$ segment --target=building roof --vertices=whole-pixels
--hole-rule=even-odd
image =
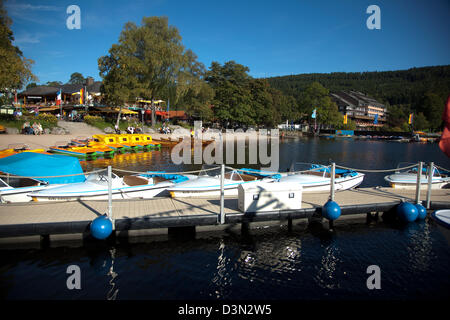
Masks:
[[[102,83],[101,81],[97,81],[90,85],[80,84],[65,84],[61,86],[62,92],[65,93],[70,94],[75,93],[80,91],[81,89],[86,87],[86,91],[89,93],[92,92],[96,93],[100,92],[100,90]]]
[[[343,102],[349,105],[360,106],[367,106],[369,105],[379,107],[384,107],[384,105],[373,98],[368,96],[361,92],[352,90],[347,92],[341,91],[340,91],[330,94],[334,97],[342,102]]]
[[[101,81],[97,81],[90,85],[80,84],[65,84],[60,87],[38,86],[25,90],[18,94],[19,97],[26,96],[55,96],[61,87],[62,93],[70,94],[78,92],[83,88],[86,87],[86,91],[89,93],[99,93],[102,83]]]
[[[36,87],[30,88],[18,94],[18,96],[55,96],[59,89],[59,88],[54,87],[42,86],[38,86]]]

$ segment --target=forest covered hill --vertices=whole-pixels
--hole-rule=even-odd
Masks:
[[[348,73],[342,72],[325,74],[321,73],[292,75],[268,78],[271,87],[278,89],[285,95],[292,96],[298,101],[302,99],[302,94],[311,83],[318,82],[331,92],[355,90],[366,94],[385,104],[393,114],[399,114],[402,119],[405,114],[411,113],[420,114],[429,122],[425,125],[432,127],[439,127],[442,114],[447,97],[450,93],[450,65],[415,68],[406,70],[373,72],[352,72]]]

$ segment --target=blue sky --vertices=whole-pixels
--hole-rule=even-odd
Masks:
[[[15,38],[15,43],[23,52],[25,57],[35,60],[33,71],[38,77],[40,83],[56,80],[66,83],[74,71],[99,80],[97,58],[106,54],[113,43],[117,43],[120,32],[126,22],[133,21],[139,25],[143,16],[168,16],[170,25],[177,27],[182,37],[184,46],[194,51],[202,63],[209,67],[212,61],[224,62],[233,60],[249,67],[252,77],[267,77],[293,74],[395,70],[425,66],[450,64],[450,29],[448,19],[450,11],[450,0],[373,0],[369,1],[359,0],[229,0],[223,1],[207,0],[140,0],[136,1],[76,0],[65,1],[45,0],[6,0],[5,6],[13,22],[12,28]],[[66,28],[67,7],[74,4],[81,8],[81,30],[70,30]],[[370,14],[366,13],[367,6],[377,4],[381,10],[381,30],[369,30],[365,24]]]

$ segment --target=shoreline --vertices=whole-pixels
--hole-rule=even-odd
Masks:
[[[62,135],[50,134],[35,135],[15,134],[0,134],[0,150],[7,149],[12,145],[17,144],[24,144],[28,145],[30,149],[48,149],[49,147],[54,145],[58,142],[64,142],[69,143],[72,139],[92,137],[92,133],[87,133],[80,132],[78,133],[74,133]],[[226,133],[222,135],[224,141],[231,139],[238,141],[245,139],[255,140],[261,136],[257,133],[250,134],[238,132],[231,135]],[[176,135],[171,134],[151,133],[147,133],[155,139],[175,137]],[[201,137],[205,140],[209,140],[213,135],[204,133]],[[266,137],[265,135],[260,137]]]

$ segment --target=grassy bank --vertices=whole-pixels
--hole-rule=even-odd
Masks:
[[[51,129],[57,126],[57,118],[50,114],[40,114],[37,116],[32,115],[28,115],[22,116],[17,118],[11,115],[0,115],[0,124],[6,128],[17,128],[21,132],[24,123],[29,122],[32,126],[34,122],[42,124],[43,129]]]
[[[92,116],[88,115],[84,117],[84,122],[103,131],[108,127],[114,129],[116,123],[116,119],[105,119],[99,116]],[[135,120],[128,121],[124,120],[120,120],[119,125],[119,129],[124,132],[129,127],[142,127],[142,123]],[[155,125],[154,129],[157,131],[162,127],[162,123],[158,121]],[[185,128],[189,129],[192,127],[188,124],[182,123],[180,121],[179,125]],[[173,124],[169,124],[170,127]]]

